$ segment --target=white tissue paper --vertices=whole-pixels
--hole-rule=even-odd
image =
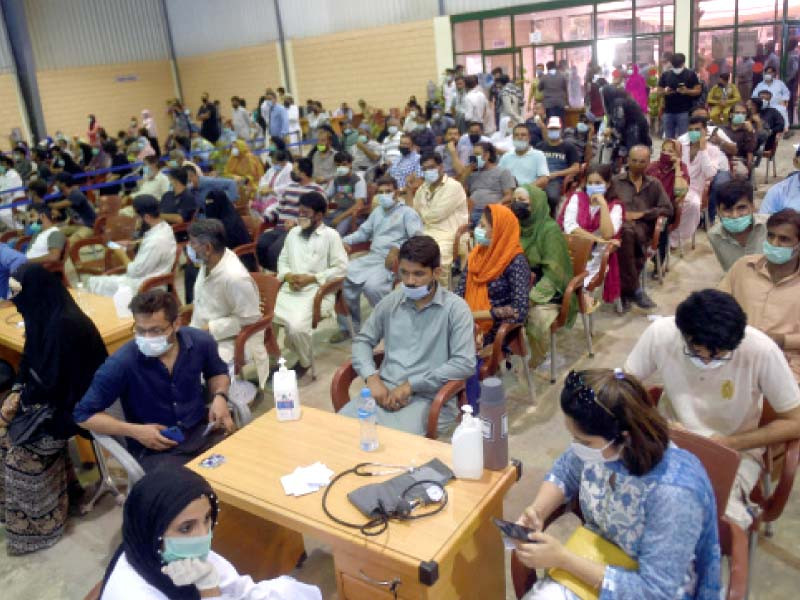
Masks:
[[[334,472],[319,461],[313,464],[305,467],[297,467],[292,473],[282,476],[280,480],[286,494],[294,496],[300,496],[318,491],[321,488],[327,486]]]

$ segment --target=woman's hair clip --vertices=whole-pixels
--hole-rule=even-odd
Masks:
[[[626,379],[625,378],[625,374],[623,370],[618,367],[613,369],[615,379],[620,380]]]

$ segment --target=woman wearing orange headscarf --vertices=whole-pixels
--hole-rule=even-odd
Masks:
[[[236,140],[232,145],[230,152],[230,156],[224,169],[223,176],[225,177],[245,179],[248,185],[255,186],[265,171],[260,160],[255,155],[251,153],[248,144],[242,140]]]
[[[510,209],[500,204],[492,204],[486,207],[474,232],[476,245],[467,258],[466,276],[461,279],[456,292],[466,300],[483,335],[484,344],[489,345],[493,340],[501,322],[525,323],[528,315],[529,297],[530,268],[520,243],[520,228],[518,219]]]

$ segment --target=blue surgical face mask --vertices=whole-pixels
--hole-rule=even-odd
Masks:
[[[491,242],[490,238],[487,237],[485,228],[478,226],[474,228],[474,235],[475,243],[479,245],[485,246],[489,246]]]
[[[752,224],[752,214],[748,214],[743,216],[732,218],[721,216],[722,227],[731,233],[740,233],[746,230]]]
[[[385,210],[389,210],[395,206],[395,201],[394,194],[390,193],[380,193],[376,195],[379,205]]]
[[[583,133],[584,133],[588,132],[589,128],[587,124],[582,122],[578,122],[576,127],[578,132]]]
[[[365,135],[359,135],[358,137],[358,141],[363,144],[365,144],[368,140],[367,136]]]
[[[426,169],[423,173],[424,180],[428,183],[431,184],[435,183],[439,178],[439,169]]]
[[[547,131],[547,135],[548,139],[553,140],[557,140],[559,139],[561,135],[561,131],[556,129],[550,129]]]
[[[513,140],[513,145],[516,151],[523,151],[527,150],[530,146],[529,142],[526,140]]]
[[[599,184],[586,184],[585,189],[587,194],[591,197],[598,194],[601,195],[605,195],[607,188],[606,184],[603,183]]]
[[[732,123],[735,124],[742,124],[744,123],[746,119],[746,115],[741,113],[737,113],[732,116]]]
[[[607,459],[603,454],[604,451],[613,445],[613,439],[601,448],[592,448],[582,443],[573,441],[571,444],[571,449],[576,456],[585,463],[592,464],[597,464],[605,462],[612,462],[618,459],[620,457],[616,456]]]
[[[395,135],[397,132],[399,127],[392,125],[388,127],[387,131],[389,135]]]
[[[187,245],[186,248],[188,258],[194,263],[205,263],[206,261],[204,258],[199,256],[191,245]]]
[[[484,168],[485,164],[485,159],[481,156],[476,156],[476,165],[479,170]]]
[[[763,252],[768,261],[774,264],[781,265],[790,261],[796,253],[797,247],[792,247],[774,246],[765,240],[763,244]]]
[[[138,348],[145,356],[152,357],[158,357],[163,355],[169,350],[172,345],[168,340],[168,336],[166,335],[151,337],[136,335],[135,340]]]
[[[404,295],[406,298],[413,301],[417,301],[422,299],[426,297],[430,292],[430,286],[422,286],[412,287],[408,286],[404,283],[401,284]]]
[[[151,173],[151,170],[149,166],[148,165],[144,165],[142,169],[142,173],[144,177],[149,177]]]
[[[196,559],[205,560],[210,552],[211,548],[212,534],[212,529],[206,535],[189,537],[164,537],[163,541],[164,547],[161,553],[161,558],[167,563],[185,559]]]

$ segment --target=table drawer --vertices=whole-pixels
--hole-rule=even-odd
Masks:
[[[341,585],[343,596],[342,600],[394,600],[395,596],[385,586],[377,586],[367,582],[362,579],[358,579],[346,573],[340,573]],[[398,587],[398,594],[397,598],[405,598]]]
[[[341,589],[345,591],[345,597],[350,600],[378,598],[383,599],[382,593],[386,593],[385,598],[394,598],[387,585],[380,585],[381,582],[391,582],[398,579],[397,597],[406,600],[435,598],[436,586],[428,586],[419,582],[419,569],[409,564],[390,560],[378,554],[366,552],[355,555],[345,552],[334,552],[337,577],[341,579]]]

